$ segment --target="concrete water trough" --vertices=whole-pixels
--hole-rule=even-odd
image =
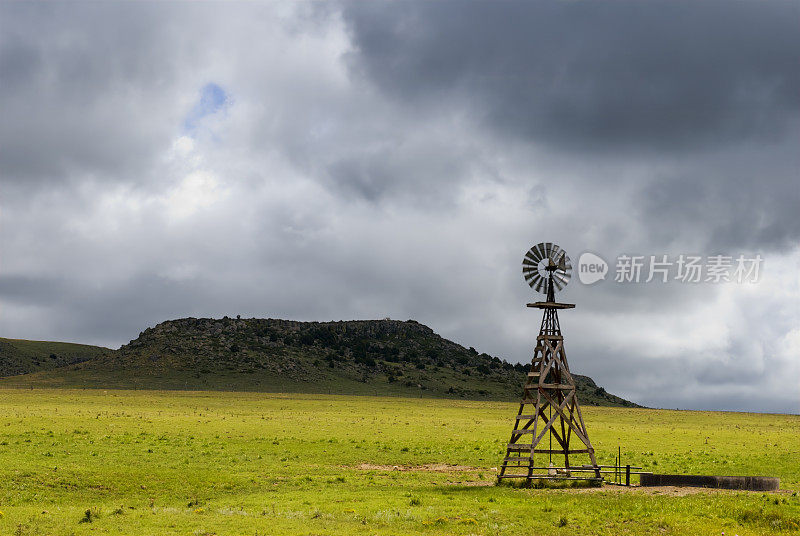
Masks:
[[[640,485],[645,487],[660,486],[697,487],[760,491],[775,491],[779,489],[779,479],[775,477],[751,476],[723,476],[701,475],[677,475],[655,474],[641,474],[640,479]]]

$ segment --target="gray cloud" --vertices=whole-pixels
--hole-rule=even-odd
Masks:
[[[0,101],[3,111],[3,126],[0,132],[0,169],[4,181],[62,181],[89,175],[104,180],[119,180],[144,175],[160,147],[169,142],[173,125],[182,119],[175,104],[182,87],[180,74],[196,65],[198,59],[184,41],[190,37],[180,26],[158,24],[158,12],[131,5],[79,4],[70,5],[13,3],[3,7],[3,16],[0,20]],[[175,13],[169,6],[162,6],[163,14],[174,21]]]
[[[356,48],[350,58],[353,71],[374,83],[399,102],[431,109],[456,107],[512,144],[516,139],[585,160],[608,159],[615,161],[650,159],[658,173],[640,178],[640,195],[631,208],[640,211],[650,239],[666,244],[695,236],[701,226],[707,240],[699,247],[791,248],[800,238],[795,206],[800,204],[799,163],[797,155],[800,102],[800,34],[795,30],[800,8],[790,1],[769,4],[714,2],[587,3],[509,2],[499,9],[491,3],[403,2],[387,6],[354,2],[344,13]],[[618,188],[616,177],[574,177],[588,188]]]
[[[767,146],[739,144],[733,144],[730,148],[676,164],[657,179],[643,186],[639,194],[639,208],[641,221],[645,223],[651,238],[666,240],[703,233],[703,250],[724,250],[734,248],[784,250],[794,248],[800,240],[800,220],[796,215],[796,207],[800,205],[800,158],[795,148],[800,137],[797,129],[781,143]]]
[[[440,106],[443,100],[457,98],[489,127],[562,149],[589,150],[636,150],[691,149],[739,140],[776,137],[800,107],[800,75],[795,68],[800,57],[800,41],[795,22],[800,12],[796,2],[773,2],[768,8],[756,3],[704,2],[700,5],[686,2],[616,2],[612,3],[506,2],[500,10],[492,2],[401,2],[390,5],[353,2],[345,13],[356,49],[353,68],[399,99]]]

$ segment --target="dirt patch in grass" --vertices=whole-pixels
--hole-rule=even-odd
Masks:
[[[355,467],[358,469],[363,470],[392,471],[408,471],[431,472],[468,472],[481,471],[482,469],[470,466],[442,464],[427,464],[414,466],[400,465],[382,465],[363,463]]]
[[[496,485],[494,480],[490,480],[488,481],[484,480],[482,481],[454,481],[456,482],[448,481],[446,485],[452,486],[475,487],[479,487],[492,486]]]
[[[607,492],[628,493],[635,493],[648,495],[681,496],[685,496],[700,493],[723,493],[732,491],[734,490],[728,490],[713,488],[685,487],[667,486],[654,486],[650,487],[630,486],[609,486],[607,485],[600,489]]]

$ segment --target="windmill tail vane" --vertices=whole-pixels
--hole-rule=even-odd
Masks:
[[[565,479],[600,480],[600,472],[578,402],[576,384],[570,372],[564,347],[564,340],[558,318],[558,310],[575,308],[573,304],[555,302],[555,294],[566,286],[572,275],[571,261],[564,250],[555,244],[548,242],[534,245],[523,257],[523,276],[531,288],[546,295],[546,301],[530,303],[526,306],[543,310],[542,321],[530,369],[527,375],[518,412],[515,418],[498,479],[525,479],[529,482],[538,479]],[[571,465],[570,456],[587,455],[590,464]],[[563,466],[554,466],[553,460],[559,461],[563,458]]]

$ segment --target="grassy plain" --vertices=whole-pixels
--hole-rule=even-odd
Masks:
[[[159,535],[370,534],[576,534],[688,534],[731,535],[796,534],[800,532],[800,498],[794,490],[800,489],[800,416],[587,407],[583,413],[601,463],[611,463],[620,444],[624,461],[657,472],[779,476],[783,491],[776,493],[616,488],[573,490],[522,489],[493,485],[495,469],[503,455],[516,406],[510,403],[374,397],[240,393],[0,389],[0,534],[36,535],[135,534]]]

